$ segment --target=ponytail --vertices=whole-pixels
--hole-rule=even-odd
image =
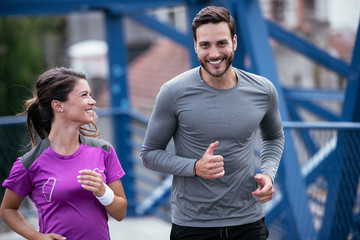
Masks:
[[[54,68],[47,71],[40,75],[36,83],[34,94],[34,97],[26,101],[25,106],[26,110],[22,113],[27,115],[27,126],[33,148],[36,144],[35,139],[35,131],[41,139],[47,138],[51,130],[51,126],[54,116],[53,110],[51,106],[51,101],[55,99],[61,101],[67,101],[67,96],[73,89],[76,83],[80,79],[86,79],[85,75],[79,72],[73,71],[73,70],[61,67],[62,68]],[[87,136],[98,138],[101,137],[95,123],[97,117],[94,112],[94,118],[92,123],[84,125],[80,129],[80,133]]]
[[[34,127],[36,131],[39,135],[41,138],[44,134],[44,133],[40,126],[41,126],[41,117],[39,109],[39,104],[36,98],[32,98],[32,99],[27,100],[25,105],[26,107],[25,113],[27,114],[27,126],[31,141],[32,147],[36,146],[35,139],[33,128]]]

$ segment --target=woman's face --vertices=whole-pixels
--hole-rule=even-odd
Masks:
[[[79,79],[75,85],[73,90],[69,93],[67,101],[62,103],[64,117],[71,122],[78,123],[79,126],[93,122],[93,117],[94,115],[93,108],[97,102],[91,97],[92,94],[88,82],[84,79]]]

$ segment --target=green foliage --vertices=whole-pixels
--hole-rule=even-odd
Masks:
[[[62,59],[60,56],[63,51],[60,49],[62,45],[61,42],[64,35],[64,17],[17,17],[15,18],[6,18],[0,19],[0,112],[0,116],[7,115],[13,115],[23,111],[25,100],[32,96],[33,89],[37,76],[51,66],[50,65],[58,63],[58,59]],[[55,60],[49,61],[49,54]]]
[[[31,149],[30,139],[27,133],[27,129],[26,124],[17,124],[15,125],[0,125],[0,136],[5,140],[0,146],[0,183],[3,183],[6,178],[8,177],[14,161],[20,156],[21,156]],[[1,187],[0,190],[0,202],[6,189]]]
[[[13,115],[23,112],[25,100],[31,98],[37,76],[49,68],[61,63],[64,52],[62,48],[65,37],[65,19],[62,17],[18,17],[14,18],[0,18],[0,116],[9,115]],[[30,140],[27,131],[25,123],[20,125],[0,126],[0,137],[6,142],[0,149],[0,182],[2,183],[9,173],[13,163],[17,157],[23,155],[26,148],[28,150]],[[1,201],[5,189],[0,188],[0,199]]]

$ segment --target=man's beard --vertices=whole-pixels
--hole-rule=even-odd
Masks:
[[[223,71],[219,73],[212,73],[208,67],[207,67],[205,62],[199,59],[198,59],[200,64],[204,69],[204,70],[212,76],[215,77],[220,77],[229,69],[232,64],[233,60],[233,56],[234,56],[233,54],[231,55],[226,59],[225,58],[226,64],[224,71]]]

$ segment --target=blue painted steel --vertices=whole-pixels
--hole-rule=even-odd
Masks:
[[[315,144],[308,132],[307,130],[297,130],[306,149],[311,155],[315,153],[318,149]],[[298,121],[302,120],[301,117],[295,109],[297,108],[291,103],[288,103],[289,108],[289,112],[293,121]]]
[[[194,1],[190,3],[188,9],[187,8],[188,14],[188,23],[189,35],[191,35],[192,46],[190,47],[188,52],[190,60],[191,67],[195,67],[199,65],[199,61],[198,60],[197,55],[194,49],[194,42],[192,30],[192,22],[199,10],[207,5],[206,3],[201,3]]]
[[[351,227],[353,222],[353,215],[352,211],[356,198],[357,188],[359,181],[360,165],[353,161],[358,161],[358,156],[352,155],[351,148],[356,149],[360,148],[360,133],[353,133],[354,137],[350,138],[348,132],[341,132],[338,137],[337,147],[334,156],[335,161],[332,161],[327,167],[327,179],[329,188],[327,193],[330,198],[326,201],[324,219],[321,229],[319,232],[319,239],[329,239],[333,240],[342,239],[347,239]]]
[[[160,0],[156,1],[138,0],[129,1],[125,0],[74,0],[70,1],[60,0],[47,1],[43,0],[1,0],[0,5],[0,16],[12,16],[26,14],[59,14],[95,10],[103,10],[106,14],[106,26],[109,51],[111,103],[114,109],[100,111],[99,114],[118,114],[114,119],[114,129],[116,133],[116,148],[123,167],[128,174],[123,180],[124,188],[129,202],[128,215],[135,214],[136,199],[134,193],[135,189],[131,161],[131,145],[129,136],[129,115],[123,113],[132,113],[128,100],[127,79],[126,50],[123,35],[122,17],[127,14],[143,24],[165,35],[189,49],[189,54],[192,67],[198,66],[198,59],[194,51],[191,27],[191,22],[197,12],[203,7],[209,5],[225,6],[231,11],[237,23],[238,46],[234,61],[234,66],[265,76],[273,82],[278,91],[280,103],[280,110],[284,123],[284,129],[291,127],[302,128],[358,128],[348,123],[333,123],[323,122],[307,124],[303,122],[295,123],[288,122],[290,114],[294,109],[287,108],[293,106],[302,106],[330,119],[336,121],[340,119],[336,116],[310,102],[325,99],[334,101],[345,101],[341,121],[360,121],[360,111],[356,111],[360,106],[360,54],[354,54],[360,52],[360,37],[358,32],[351,66],[341,60],[337,59],[303,39],[287,31],[273,22],[262,18],[258,0],[224,0],[220,1],[192,0]],[[319,175],[324,174],[329,178],[331,186],[329,194],[336,194],[336,199],[327,202],[324,222],[317,239],[335,239],[345,236],[351,223],[351,208],[356,198],[355,193],[360,170],[352,166],[354,157],[345,154],[348,147],[359,147],[359,143],[349,142],[346,137],[346,133],[339,135],[339,147],[314,168],[305,175],[300,172],[295,151],[289,131],[285,131],[286,145],[276,181],[281,185],[282,197],[279,203],[268,213],[270,224],[277,219],[284,219],[288,234],[284,239],[295,239],[316,238],[311,215],[307,205],[305,186]],[[310,91],[311,97],[306,92],[294,91],[284,91],[279,83],[273,56],[269,42],[269,34],[278,41],[305,55],[324,66],[348,78],[345,100],[342,93],[325,91]],[[187,33],[180,33],[175,29],[140,12],[148,8],[186,4],[188,8],[189,26]],[[164,191],[164,195],[147,208],[150,211],[167,197],[170,191]],[[350,183],[344,180],[349,173],[354,175]],[[347,227],[342,224],[336,224],[338,220],[348,221]],[[11,122],[13,118],[0,118],[0,123],[4,121]],[[251,63],[248,67],[246,60],[247,56]],[[14,117],[14,122],[20,119]],[[340,230],[336,225],[342,225]],[[141,121],[147,123],[146,118]],[[287,104],[286,100],[292,101]]]
[[[126,1],[126,4],[121,4],[113,5],[108,9],[114,14],[132,14],[136,12],[143,11],[150,9],[161,7],[162,8],[167,7],[171,7],[183,4],[186,4],[186,0],[175,0],[173,1],[142,1],[134,4],[133,2]]]
[[[138,215],[143,215],[147,213],[153,213],[156,209],[158,205],[166,201],[167,201],[167,197],[170,193],[171,191],[172,179],[173,179],[172,175],[168,175],[162,182],[143,202],[136,207],[136,211]]]
[[[138,12],[135,13],[128,16],[132,17],[131,18],[153,30],[155,30],[167,37],[173,40],[187,48],[189,48],[189,46],[193,47],[192,35],[185,33],[180,32],[172,26],[168,24],[161,22],[154,18],[148,15]]]
[[[127,0],[60,0],[53,0],[49,1],[43,0],[0,0],[0,16],[13,16],[21,14],[20,16],[23,15],[66,14],[73,12],[83,12],[93,10],[118,9],[122,6],[126,7],[131,6],[138,6],[150,8],[153,7],[157,7],[167,5],[183,4],[188,1],[182,0],[154,0],[150,1],[142,0],[133,0],[130,2]]]
[[[288,193],[289,191],[284,187],[284,182],[288,180],[287,170],[283,163],[281,163],[278,170],[275,181],[281,186],[282,200],[277,204],[284,207],[281,212],[277,210],[280,210],[276,207],[266,214],[270,217],[265,216],[266,223],[270,226],[274,223],[280,219],[282,219],[282,224],[279,225],[283,228],[284,235],[280,239],[284,240],[291,239],[301,239],[298,232],[299,230],[297,226],[297,222],[299,221],[299,216],[295,215],[296,213],[292,210],[293,206],[288,203],[291,201],[290,196]],[[285,136],[289,136],[288,132],[290,132],[285,130]],[[287,158],[282,157],[286,160]],[[273,194],[278,194],[277,192]]]
[[[287,128],[304,129],[323,129],[321,130],[327,129],[336,130],[359,130],[360,128],[360,123],[356,122],[347,122],[349,121],[341,122],[335,122],[321,121],[313,122],[293,121],[284,121],[283,123],[283,127],[287,129]]]
[[[129,111],[130,107],[128,99],[127,74],[127,54],[124,37],[123,15],[114,15],[107,13],[106,16],[106,27],[107,41],[110,51],[108,51],[110,80],[111,106],[118,107],[124,111]],[[126,115],[117,115],[113,117],[113,122],[115,137],[115,147],[123,168],[127,174],[122,180],[124,188],[128,201],[128,206],[127,215],[134,215],[135,213],[136,200],[134,190],[133,168],[132,165],[129,126],[129,117]]]
[[[337,114],[328,109],[325,109],[325,107],[319,105],[311,102],[303,101],[298,101],[296,102],[297,106],[300,106],[308,110],[316,115],[321,118],[325,120],[334,121],[339,121],[340,119],[339,114]]]
[[[249,71],[248,66],[246,66],[245,61],[247,52],[245,47],[244,38],[242,31],[239,31],[239,27],[238,25],[236,29],[237,41],[237,49],[236,49],[233,62],[233,66],[235,67]],[[231,13],[234,17],[238,15],[237,10],[236,4],[228,4],[227,7]],[[237,19],[234,20],[237,21]]]
[[[347,77],[350,71],[350,66],[342,60],[334,58],[329,54],[310,43],[306,40],[301,38],[294,34],[284,29],[277,24],[269,20],[266,20],[269,31],[270,36],[282,43],[297,51],[302,54],[307,56],[311,59],[330,69],[343,75]]]
[[[359,109],[360,105],[360,52],[360,19],[359,21],[357,35],[353,52],[351,67],[348,77],[347,85],[343,110],[342,119],[345,121],[351,121],[360,122],[360,113]]]
[[[314,101],[314,102],[323,100],[330,101],[343,102],[345,97],[344,98],[344,93],[343,91],[335,90],[331,90],[309,89],[297,89],[283,88],[285,95],[286,100],[297,101]]]
[[[236,20],[242,34],[245,45],[251,60],[251,69],[256,73],[269,78],[277,89],[280,101],[279,106],[281,114],[283,120],[288,120],[288,112],[285,99],[278,79],[272,51],[270,45],[265,22],[261,14],[260,7],[257,0],[244,0],[242,1],[237,1],[237,13]],[[291,216],[292,221],[287,221],[289,230],[293,234],[291,239],[301,239],[314,238],[316,235],[308,203],[308,199],[306,193],[306,187],[300,172],[300,167],[296,157],[296,153],[292,142],[290,132],[286,131],[285,134],[286,143],[283,156],[286,161],[281,161],[279,169],[279,174],[283,174],[281,183],[284,195],[290,210],[288,214]],[[293,191],[294,187],[298,191]],[[295,216],[300,220],[295,220]]]
[[[344,98],[344,94],[342,91],[326,90],[328,91],[318,90],[308,90],[286,89],[283,88],[285,95],[286,100],[288,104],[288,108],[292,115],[295,115],[295,111],[296,107],[302,107],[306,109],[316,115],[324,119],[331,121],[340,121],[339,113],[336,113],[329,109],[326,109],[325,107],[315,103],[316,102],[320,102],[324,100],[342,102]]]
[[[13,125],[21,123],[25,123],[26,121],[26,116],[4,116],[0,117],[0,125]]]
[[[328,167],[331,172],[332,170],[332,175],[327,178],[330,187],[328,191],[328,196],[332,196],[326,203],[324,219],[325,220],[319,233],[319,239],[346,239],[349,233],[353,218],[352,210],[355,203],[360,173],[360,164],[358,164],[358,156],[352,156],[348,149],[354,148],[359,150],[360,146],[360,133],[357,138],[348,138],[348,133],[340,133],[338,139],[338,145],[335,153],[338,160]],[[342,120],[354,122],[360,122],[360,115],[359,111],[360,103],[360,57],[358,53],[360,52],[360,19],[355,43],[354,52],[346,90],[346,95],[343,107]]]

